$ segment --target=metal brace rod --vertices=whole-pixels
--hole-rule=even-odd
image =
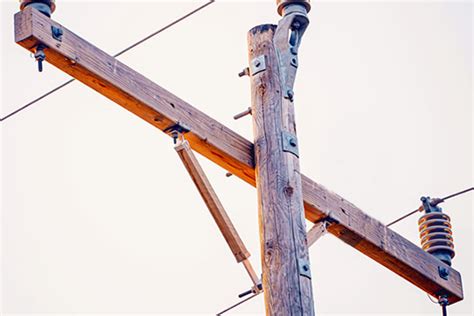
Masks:
[[[258,294],[260,281],[249,260],[250,254],[240,237],[217,195],[192,151],[189,142],[180,134],[178,138],[178,143],[175,145],[175,149],[182,161],[186,169],[190,175],[212,216],[237,261],[242,263],[250,277],[253,284],[252,290]]]

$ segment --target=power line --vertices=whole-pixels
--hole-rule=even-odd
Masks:
[[[206,3],[193,10],[170,23],[140,40],[136,42],[119,52],[112,56],[114,57],[118,57],[132,49],[148,40],[162,32],[184,20],[189,17],[213,3],[215,2],[215,0],[211,0]],[[63,83],[51,90],[21,107],[2,118],[0,118],[0,122],[5,120],[9,118],[27,108],[48,96],[75,81],[76,79],[73,78]]]
[[[397,219],[386,225],[386,227],[388,227],[408,217],[418,212],[420,212],[424,209],[423,208],[421,205],[420,207],[414,210],[409,213],[408,213]]]
[[[449,199],[468,192],[474,190],[474,187],[470,187],[470,188],[454,193],[442,198],[433,199],[434,205],[432,206],[434,206],[443,202]],[[421,206],[415,210],[411,211],[411,212],[406,214],[390,223],[385,226],[388,227],[420,211],[420,212],[424,210],[423,206]]]

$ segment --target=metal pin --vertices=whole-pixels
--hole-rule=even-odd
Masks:
[[[243,112],[237,114],[233,116],[234,120],[237,120],[245,116],[250,114],[251,116],[252,111],[250,107],[248,109]]]
[[[248,76],[249,76],[250,72],[249,71],[249,67],[247,67],[243,69],[238,75],[239,77]]]

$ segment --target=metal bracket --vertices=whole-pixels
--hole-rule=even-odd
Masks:
[[[190,128],[188,127],[184,124],[180,122],[177,122],[177,123],[164,129],[164,132],[167,133],[175,131],[179,133],[185,133],[190,132]]]
[[[168,134],[173,138],[173,143],[176,144],[179,137],[179,136],[188,132],[190,132],[190,128],[185,125],[185,124],[178,122],[177,123],[164,129],[163,131]]]
[[[62,37],[64,33],[62,29],[59,27],[57,27],[53,25],[51,26],[52,36],[55,40],[62,42]]]
[[[250,75],[254,75],[266,70],[266,68],[265,55],[261,55],[252,59],[250,66]]]
[[[306,260],[298,260],[299,272],[301,276],[304,276],[310,279],[311,279],[311,274],[309,262]]]
[[[293,154],[297,157],[299,158],[298,144],[296,136],[288,132],[284,131],[282,131],[282,136],[281,134],[282,142],[282,148],[284,152],[288,152]]]
[[[444,267],[438,266],[438,269],[439,275],[442,279],[447,280],[449,279],[449,273],[450,273],[449,269],[448,269]]]
[[[307,7],[302,3],[296,3],[285,6],[284,15],[280,21],[276,30],[274,38],[274,45],[276,49],[280,68],[281,83],[284,90],[283,97],[293,103],[294,95],[293,89],[298,65],[298,49],[300,45],[302,37],[309,23],[309,19],[307,17]]]

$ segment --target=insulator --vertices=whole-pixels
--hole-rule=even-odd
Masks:
[[[20,10],[24,10],[23,9],[28,6],[31,6],[38,10],[49,17],[51,16],[51,15],[55,10],[56,9],[55,0],[20,0]]]
[[[422,249],[433,255],[442,261],[451,266],[451,260],[455,255],[452,233],[452,227],[450,221],[450,217],[446,214],[439,212],[430,212],[421,217],[418,222]]]
[[[284,15],[284,8],[289,5],[296,4],[303,5],[305,8],[307,12],[309,12],[311,8],[311,5],[309,0],[278,0],[276,1],[277,5],[277,9],[278,13],[282,16]]]

